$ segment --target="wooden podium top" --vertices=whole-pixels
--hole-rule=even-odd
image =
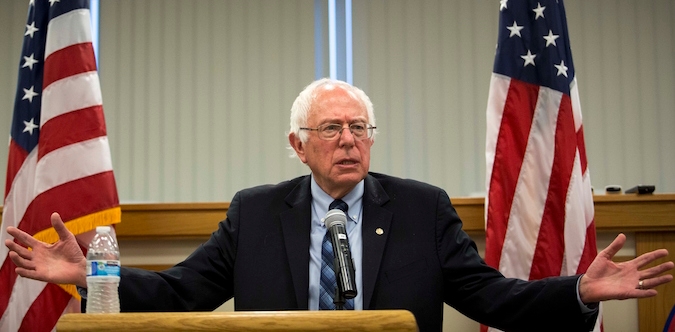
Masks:
[[[98,332],[115,331],[161,332],[170,331],[267,331],[395,331],[410,332],[417,331],[417,326],[413,314],[405,310],[376,310],[356,311],[268,311],[246,312],[214,312],[146,313],[92,314],[66,314],[58,322],[56,328],[57,332],[73,332],[94,331]]]

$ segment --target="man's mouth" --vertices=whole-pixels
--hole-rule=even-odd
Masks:
[[[344,165],[352,165],[357,163],[354,161],[349,160],[345,160],[340,162],[337,164]]]

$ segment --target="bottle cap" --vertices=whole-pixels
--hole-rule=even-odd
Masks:
[[[97,226],[96,228],[96,232],[99,233],[110,233],[110,226]]]

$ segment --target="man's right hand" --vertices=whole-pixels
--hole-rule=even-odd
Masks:
[[[5,240],[5,245],[10,249],[9,256],[16,266],[15,272],[23,277],[59,284],[74,284],[81,287],[86,287],[86,259],[81,250],[75,237],[65,226],[59,214],[55,212],[51,216],[51,222],[60,239],[54,244],[43,243],[21,230],[14,227],[8,227],[7,232],[19,242],[32,249],[32,251],[9,239]]]

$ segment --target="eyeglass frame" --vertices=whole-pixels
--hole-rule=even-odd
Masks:
[[[335,123],[325,123],[316,127],[317,128],[301,127],[299,128],[300,130],[315,131],[320,139],[328,141],[332,141],[340,138],[345,126]],[[357,140],[363,140],[372,138],[377,127],[365,122],[356,122],[348,125],[347,127],[352,135]],[[334,136],[330,138],[326,138],[322,136],[322,129],[332,125],[340,126],[340,130]],[[352,128],[353,125],[365,125],[366,134],[364,137],[360,138],[355,135]]]

